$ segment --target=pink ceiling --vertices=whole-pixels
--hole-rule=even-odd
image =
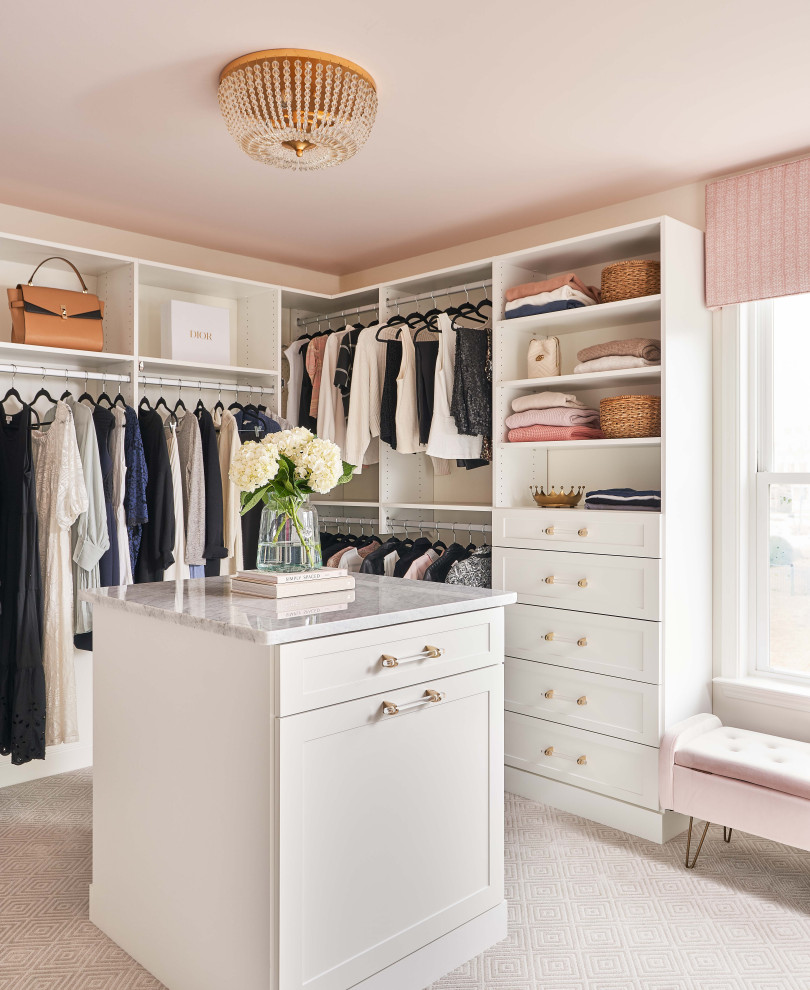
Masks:
[[[268,2],[264,0],[140,0],[134,3],[41,1],[6,5],[2,19],[0,201],[170,238],[340,274],[597,207],[803,151],[810,143],[806,117],[810,91],[806,62],[810,7],[805,0],[678,1],[622,0],[463,2],[456,0]],[[331,51],[364,65],[376,79],[381,100],[377,123],[365,149],[349,163],[323,172],[292,174],[255,163],[236,148],[220,117],[216,99],[217,73],[226,62],[244,52],[287,45]]]

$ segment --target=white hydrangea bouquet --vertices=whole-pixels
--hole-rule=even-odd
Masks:
[[[314,567],[319,561],[319,547],[315,546],[315,535],[308,526],[302,525],[301,508],[312,493],[326,494],[336,486],[347,483],[353,476],[354,466],[342,460],[340,448],[333,442],[321,439],[305,428],[299,427],[266,436],[260,442],[248,441],[242,444],[235,454],[229,472],[230,481],[240,490],[241,514],[245,514],[261,501],[276,517],[274,525],[268,527],[268,540],[275,545],[286,523],[290,521],[306,554],[305,566]],[[260,557],[262,540],[260,536]]]

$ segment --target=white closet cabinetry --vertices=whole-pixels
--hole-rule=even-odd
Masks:
[[[518,592],[518,604],[506,609],[506,789],[661,842],[684,827],[683,818],[660,812],[657,795],[657,749],[662,732],[675,721],[711,708],[711,322],[703,303],[703,233],[667,217],[513,254],[494,263],[495,305],[503,310],[505,290],[512,285],[572,269],[588,284],[598,284],[602,266],[636,256],[661,260],[661,295],[496,323],[494,425],[496,439],[493,586]],[[597,409],[603,396],[650,393],[662,397],[662,434],[660,438],[507,444],[503,424],[515,397],[544,389],[571,392]],[[662,513],[536,508],[528,485],[661,489]],[[613,339],[641,336],[661,338],[662,367],[579,376],[571,375],[579,348]],[[562,347],[561,379],[525,380],[525,350],[534,335],[558,336]]]

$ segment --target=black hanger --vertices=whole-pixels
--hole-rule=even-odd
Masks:
[[[239,411],[243,411],[244,407],[238,400],[238,386],[235,392],[236,396],[234,400],[228,407],[229,411],[235,410]]]
[[[177,416],[177,409],[183,409],[185,413],[188,411],[184,403],[180,394],[178,394],[178,398],[173,408],[173,412],[176,418]]]
[[[113,406],[120,404],[124,408],[126,408],[127,403],[125,398],[120,391],[118,393],[113,401]]]
[[[150,401],[145,394],[140,401],[138,406],[139,410],[146,410],[153,411]]]
[[[155,404],[154,411],[157,412],[160,407],[164,407],[170,419],[177,423],[178,419],[173,409],[169,407],[164,397],[161,395]]]
[[[96,404],[96,400],[92,397],[87,390],[87,375],[85,375],[85,390],[79,397],[76,401],[79,403],[83,402],[84,400],[88,400],[95,408]]]
[[[45,376],[43,368],[42,386],[31,401],[30,405],[33,407],[40,398],[45,398],[54,405],[56,405],[57,401],[48,391],[45,386]]]

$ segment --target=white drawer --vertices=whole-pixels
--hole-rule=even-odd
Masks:
[[[661,624],[657,622],[519,604],[506,608],[505,653],[510,656],[655,684],[660,682],[660,652]]]
[[[493,587],[517,592],[519,602],[643,619],[656,620],[660,618],[660,562],[654,559],[493,547]]]
[[[509,766],[531,772],[638,805],[657,810],[659,806],[657,777],[658,749],[507,711],[505,717],[505,764]]]
[[[573,726],[631,741],[654,746],[659,744],[659,686],[574,670],[507,656],[505,660],[505,694],[507,710]]]
[[[495,608],[365,631],[310,640],[280,646],[277,670],[278,714],[284,716],[365,697],[376,693],[503,662],[503,609]],[[430,648],[435,648],[440,655],[430,656]]]
[[[661,513],[604,510],[548,509],[538,507],[533,509],[494,509],[493,514],[493,545],[508,547],[558,550],[645,557],[660,557],[661,537]]]

